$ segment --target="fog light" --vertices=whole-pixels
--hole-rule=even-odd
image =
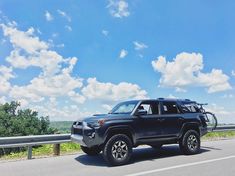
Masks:
[[[89,136],[88,134],[89,138],[93,139],[91,138],[95,138],[95,132],[90,133]]]

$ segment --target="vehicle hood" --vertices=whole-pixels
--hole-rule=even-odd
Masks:
[[[110,120],[113,119],[111,120],[120,119],[128,116],[130,115],[122,114],[95,114],[95,115],[88,117],[85,118],[81,121],[84,121],[88,123],[93,122],[95,122],[99,120],[100,119]]]

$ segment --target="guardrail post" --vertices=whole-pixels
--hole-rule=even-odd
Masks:
[[[32,159],[32,146],[28,146],[28,152],[27,159]]]
[[[60,144],[54,144],[53,146],[53,150],[54,156],[59,156],[60,154]]]

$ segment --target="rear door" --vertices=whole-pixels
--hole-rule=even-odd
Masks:
[[[183,124],[184,120],[183,114],[180,111],[176,102],[174,101],[163,101],[160,103],[161,107],[161,118],[163,119],[161,124],[162,128],[162,135],[166,137],[177,137],[179,134]]]

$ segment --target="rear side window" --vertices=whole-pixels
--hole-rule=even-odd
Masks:
[[[183,110],[184,113],[196,113],[200,112],[200,110],[197,105],[196,103],[181,103],[181,105],[180,105],[182,110]]]
[[[176,102],[162,102],[162,110],[163,112],[161,113],[166,114],[175,114],[179,113]]]

